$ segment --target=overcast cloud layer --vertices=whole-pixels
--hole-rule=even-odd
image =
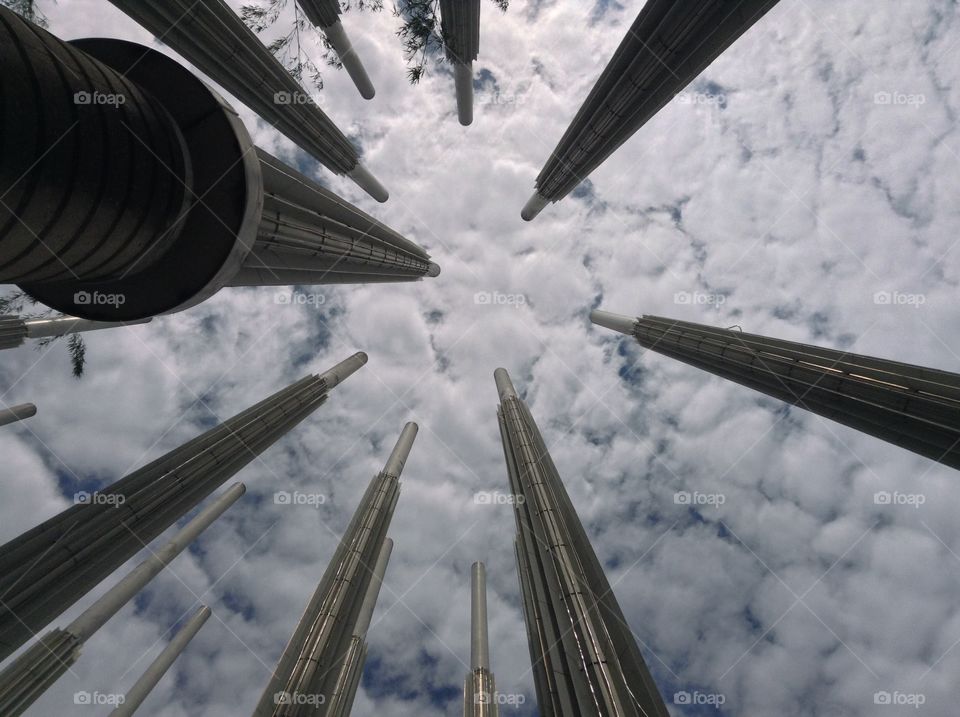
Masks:
[[[643,3],[514,0],[505,17],[484,0],[475,122],[467,129],[456,122],[452,75],[434,66],[417,88],[407,84],[392,14],[347,14],[344,22],[378,90],[374,101],[363,101],[342,71],[326,70],[321,105],[362,146],[366,164],[392,192],[383,206],[307,159],[244,108],[238,107],[257,140],[428,249],[444,271],[438,278],[413,284],[303,288],[324,303],[280,305],[276,289],[227,289],[197,308],[130,329],[88,334],[88,375],[74,381],[64,345],[4,352],[0,359],[3,406],[33,400],[40,413],[19,426],[0,429],[0,543],[67,507],[76,489],[105,485],[292,381],[363,349],[370,363],[332,393],[329,402],[239,475],[249,493],[84,647],[81,661],[34,706],[33,715],[97,715],[104,710],[74,705],[76,691],[124,692],[162,648],[171,625],[205,601],[215,614],[143,707],[145,715],[232,717],[250,712],[368,482],[383,464],[405,420],[420,423],[390,533],[396,544],[369,638],[370,655],[354,715],[457,715],[469,654],[469,565],[487,562],[492,663],[500,691],[527,700],[504,717],[537,713],[511,546],[515,525],[510,506],[476,504],[475,492],[508,489],[495,414],[494,367],[505,366],[528,403],[673,715],[955,715],[960,669],[960,486],[955,471],[652,353],[587,321],[590,308],[664,315],[957,371],[960,336],[957,314],[960,72],[960,23],[956,1],[784,0],[594,174],[584,188],[528,225],[518,217],[539,170]],[[109,35],[157,46],[152,37],[103,0],[40,1],[54,33],[65,39]],[[274,504],[274,492],[323,493],[322,508]],[[112,578],[54,623],[62,627],[114,582]],[[920,702],[923,707],[876,705],[877,693]],[[674,705],[678,691],[723,707]],[[692,494],[723,497],[694,507],[677,501]]]

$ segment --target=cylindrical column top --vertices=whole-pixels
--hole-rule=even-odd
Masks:
[[[320,375],[320,376],[326,383],[328,390],[336,386],[357,370],[367,363],[368,357],[366,353],[361,351],[354,354]]]
[[[413,422],[408,422],[404,427],[398,440],[384,468],[385,473],[399,477],[404,467],[415,438],[418,432],[418,425]]]
[[[31,417],[37,413],[37,409],[35,405],[31,403],[20,404],[4,409],[0,409],[0,426],[5,425]]]
[[[507,371],[503,368],[497,368],[494,372],[494,376],[500,399],[503,400],[510,398],[517,398],[518,396]]]
[[[483,668],[489,670],[489,645],[487,623],[486,587],[485,567],[482,562],[476,562],[472,564],[471,575],[471,670]]]
[[[605,311],[597,310],[593,310],[590,314],[590,319],[592,323],[628,335],[632,335],[637,322],[637,318]]]

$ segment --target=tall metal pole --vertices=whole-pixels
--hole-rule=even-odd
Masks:
[[[301,379],[94,494],[76,494],[75,505],[0,547],[0,660],[6,657],[176,521],[326,401],[330,390],[367,362],[366,354],[357,353],[324,373]]]
[[[498,417],[517,524],[516,555],[534,680],[540,714],[546,717],[668,717],[666,706],[648,670],[621,609],[530,412],[518,395],[506,371],[500,367],[494,373],[500,400]]]
[[[466,126],[471,125],[473,118],[473,71],[472,64],[477,58],[479,52],[480,0],[440,0],[440,10],[446,57],[453,67],[459,124]]]
[[[546,162],[536,180],[536,190],[521,212],[522,219],[530,221],[549,203],[561,200],[601,164],[779,1],[775,0],[701,0],[695,3],[672,0],[647,0],[593,88]]]
[[[23,403],[6,408],[0,409],[0,426],[11,424],[36,415],[37,409],[33,403]]]
[[[207,528],[244,494],[245,486],[238,482],[186,525],[161,549],[142,562],[65,628],[50,631],[19,657],[0,674],[0,714],[13,716],[21,714],[78,660],[82,645]]]
[[[300,7],[310,22],[324,34],[360,93],[366,99],[373,99],[375,90],[367,73],[342,25],[340,18],[341,10],[339,0],[299,0]]]
[[[340,716],[352,704],[362,668],[361,632],[365,632],[372,610],[371,582],[379,585],[390,551],[386,546],[386,535],[399,495],[399,479],[417,433],[417,425],[411,422],[406,424],[382,471],[372,479],[304,613],[280,658],[255,710],[254,717],[302,717],[307,715]]]
[[[133,715],[156,685],[204,624],[211,614],[210,608],[204,605],[199,608],[183,626],[125,695],[122,703],[110,713],[110,717],[129,717]]]
[[[71,316],[61,316],[49,318],[28,319],[10,315],[0,315],[0,349],[14,348],[23,344],[26,339],[56,337],[76,333],[148,323],[152,318],[146,318],[124,322],[104,322],[92,321]]]
[[[475,562],[471,569],[471,672],[466,675],[464,686],[464,717],[499,717],[499,706],[493,673],[490,670],[489,647],[487,617],[485,565],[481,562]]]
[[[161,2],[138,0],[110,0],[113,4],[185,58],[336,174],[348,176],[377,201],[385,202],[389,196],[387,189],[359,162],[359,153],[347,138],[306,93],[303,88],[223,0],[168,0]],[[346,51],[341,57],[351,58],[354,54]]]
[[[902,447],[953,468],[960,468],[960,374],[726,329],[649,315],[631,317],[603,311],[592,311],[591,322],[635,338],[644,348],[660,353]]]

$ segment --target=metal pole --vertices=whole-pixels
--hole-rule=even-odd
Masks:
[[[94,321],[68,316],[61,316],[47,319],[33,319],[25,320],[26,334],[27,338],[35,338],[52,337],[75,333],[149,323],[152,319],[151,317],[123,322],[106,322]]]
[[[243,495],[246,489],[244,483],[236,483],[214,502],[206,508],[178,532],[169,543],[141,563],[69,625],[66,630],[85,641],[114,615],[207,528]]]
[[[342,21],[338,20],[334,24],[322,28],[323,32],[340,59],[348,74],[364,99],[372,99],[375,95],[375,89],[363,65],[342,25]]]
[[[475,562],[472,567],[471,574],[472,593],[471,598],[471,666],[473,670],[481,668],[490,669],[487,617],[485,565],[481,562]]]
[[[413,422],[408,422],[404,427],[398,440],[385,465],[383,472],[391,475],[398,476],[401,474],[418,431],[418,425]]]
[[[211,613],[210,608],[206,606],[201,606],[178,632],[126,694],[123,703],[110,713],[110,717],[130,717],[144,701],[172,664],[180,655],[207,620]]]
[[[0,410],[0,426],[16,422],[36,415],[37,409],[35,405],[31,403],[24,403]]]

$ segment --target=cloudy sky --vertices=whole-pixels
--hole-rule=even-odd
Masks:
[[[36,402],[39,415],[0,432],[0,542],[68,507],[77,488],[107,484],[280,388],[362,349],[370,363],[332,393],[329,402],[240,474],[249,493],[84,647],[82,659],[32,709],[37,716],[102,713],[73,703],[76,691],[124,692],[169,639],[168,629],[202,601],[214,610],[210,620],[143,707],[146,715],[227,717],[250,712],[361,496],[408,419],[422,427],[406,468],[390,533],[396,544],[369,638],[370,654],[355,715],[456,715],[469,655],[469,564],[487,562],[493,671],[501,691],[526,700],[504,716],[537,714],[512,552],[514,522],[510,507],[475,504],[475,492],[508,489],[495,415],[494,367],[505,366],[531,408],[672,715],[954,715],[960,669],[960,488],[954,471],[652,353],[587,322],[590,308],[674,317],[957,371],[960,331],[955,306],[960,270],[960,138],[955,125],[960,106],[960,15],[955,1],[784,0],[601,167],[581,190],[528,224],[518,218],[540,168],[644,2],[514,0],[505,16],[484,0],[475,122],[465,129],[456,121],[452,74],[435,65],[418,87],[408,85],[389,0],[386,12],[347,15],[344,22],[378,90],[375,100],[363,101],[344,73],[329,69],[318,102],[362,148],[366,164],[392,192],[384,206],[303,157],[245,108],[238,107],[258,144],[314,173],[317,179],[428,249],[444,271],[438,278],[414,284],[303,288],[322,302],[280,305],[276,289],[227,289],[196,308],[134,328],[89,334],[87,376],[74,380],[64,345],[4,352],[0,366],[0,402]],[[54,33],[65,39],[107,35],[157,46],[152,37],[103,0],[39,0]],[[282,490],[323,494],[323,507],[275,505],[272,494]],[[114,581],[108,581],[54,623],[62,627]],[[676,497],[692,493],[713,498],[694,508]],[[885,694],[923,707],[878,705]],[[883,490],[903,496],[899,505],[876,502]],[[476,301],[495,292],[502,303]]]

